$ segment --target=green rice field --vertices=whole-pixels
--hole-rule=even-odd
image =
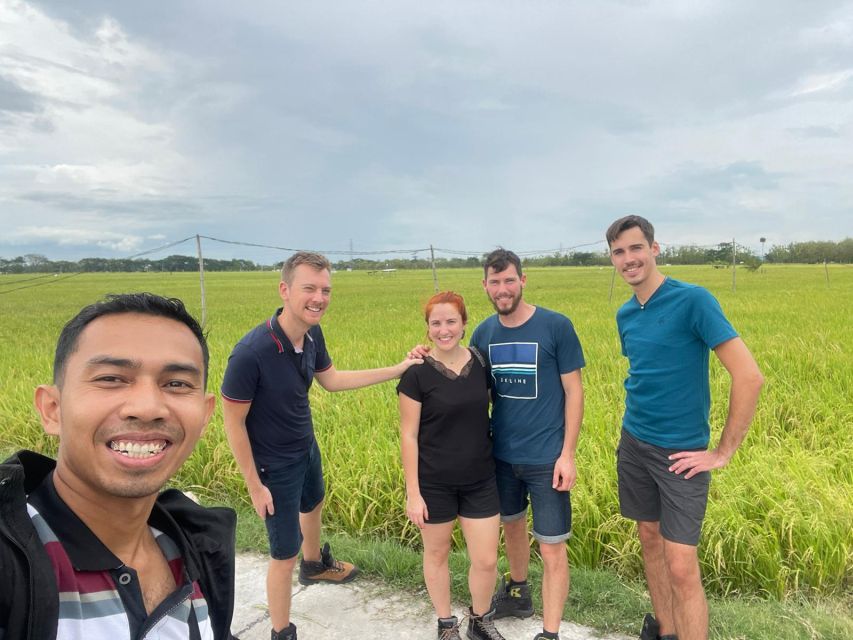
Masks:
[[[766,266],[756,272],[739,269],[734,293],[731,270],[707,266],[662,268],[670,276],[707,286],[716,296],[756,358],[766,379],[756,418],[743,446],[728,467],[715,473],[700,551],[706,586],[717,595],[752,594],[780,597],[796,594],[850,597],[853,580],[853,266]],[[642,574],[641,556],[632,524],[618,514],[614,451],[620,427],[627,363],[620,354],[614,315],[631,291],[617,278],[610,301],[611,268],[541,268],[528,270],[527,301],[563,312],[573,320],[589,363],[584,371],[586,411],[578,452],[579,478],[573,494],[574,535],[568,547],[573,565],[609,569],[628,579]],[[330,395],[315,385],[312,399],[316,431],[323,452],[327,484],[326,524],[335,530],[418,545],[420,535],[404,516],[405,492],[400,462],[396,396],[392,382],[367,389]],[[182,298],[199,317],[201,310],[198,274],[85,274],[11,292],[24,276],[0,276],[0,453],[24,447],[53,452],[56,444],[44,436],[32,406],[33,387],[50,380],[54,344],[63,323],[82,306],[109,292],[148,291]],[[434,290],[430,271],[399,271],[391,274],[334,273],[332,303],[322,323],[332,357],[338,369],[383,366],[401,360],[411,346],[426,339],[421,306]],[[276,272],[206,273],[207,323],[211,348],[211,388],[218,390],[229,351],[245,332],[278,307]],[[225,439],[219,410],[198,448],[174,482],[210,501],[249,509],[248,498]],[[475,270],[439,271],[439,287],[460,292],[469,303],[470,329],[492,312],[480,286],[481,272]],[[728,377],[712,357],[712,443],[726,418]]]

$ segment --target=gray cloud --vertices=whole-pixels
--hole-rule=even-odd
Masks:
[[[24,90],[16,84],[0,76],[0,112],[35,112],[39,110],[38,102],[35,95]]]
[[[153,235],[176,239],[197,233],[252,242],[346,250],[351,242],[365,250],[436,246],[477,251],[502,243],[522,250],[555,248],[598,239],[610,220],[631,210],[648,214],[671,241],[719,241],[773,227],[788,241],[850,234],[853,67],[853,10],[848,2],[780,2],[772,12],[759,4],[656,2],[551,3],[435,2],[212,3],[195,0],[148,4],[91,0],[0,3],[20,21],[0,49],[4,72],[0,86],[0,220],[8,230],[26,222],[86,230],[124,226],[144,243]],[[56,255],[106,250],[93,244],[55,247]]]

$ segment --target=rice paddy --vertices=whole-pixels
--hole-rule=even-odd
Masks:
[[[768,266],[754,273],[738,269],[736,291],[732,291],[732,270],[707,267],[663,267],[670,276],[709,287],[755,356],[767,380],[755,419],[743,446],[727,468],[715,472],[700,551],[706,586],[716,594],[807,595],[850,594],[853,571],[853,390],[853,269],[849,266]],[[614,451],[619,433],[627,363],[620,353],[614,315],[631,291],[617,278],[610,301],[612,270],[604,268],[540,268],[528,270],[527,301],[568,314],[574,323],[587,357],[584,379],[586,407],[578,454],[579,478],[573,494],[574,534],[568,548],[573,565],[610,569],[629,579],[640,575],[643,567],[633,525],[618,514]],[[339,531],[419,545],[419,534],[406,519],[394,384],[387,383],[366,389],[330,395],[315,385],[312,394],[315,429],[323,452],[327,486],[326,525]],[[32,388],[50,380],[53,351],[60,328],[79,308],[106,293],[144,290],[182,298],[199,318],[201,309],[197,274],[84,274],[48,285],[6,293],[20,276],[0,275],[0,451],[7,453],[22,446],[52,453],[56,444],[43,434],[32,406]],[[421,306],[434,290],[430,271],[400,271],[386,274],[334,273],[332,303],[322,323],[332,358],[339,369],[380,367],[401,360],[411,346],[425,339]],[[268,316],[278,305],[276,272],[210,273],[205,274],[207,326],[211,350],[210,388],[218,390],[229,351],[245,332]],[[219,410],[208,431],[174,483],[212,501],[248,508],[248,497],[224,436]],[[469,305],[470,329],[492,312],[480,286],[481,271],[449,270],[438,272],[439,287],[461,292]],[[712,357],[712,444],[717,440],[727,409],[728,376]]]

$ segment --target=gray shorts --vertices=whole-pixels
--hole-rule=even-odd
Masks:
[[[617,452],[617,468],[620,509],[624,517],[638,521],[659,522],[662,536],[671,541],[694,546],[698,545],[707,502],[711,474],[707,471],[699,473],[686,481],[683,474],[670,473],[669,468],[673,463],[667,456],[685,450],[662,448],[636,439],[623,429]]]

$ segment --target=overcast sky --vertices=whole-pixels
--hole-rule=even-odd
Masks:
[[[760,236],[770,245],[853,235],[853,2],[778,0],[567,1],[333,2],[232,1],[0,0],[0,257],[42,252],[50,258],[123,257],[197,234],[238,242],[356,253],[435,247],[478,253],[500,244],[519,251],[550,251],[602,240],[605,227],[618,216],[635,212],[651,218],[663,243],[707,245],[732,239],[757,249]],[[275,261],[282,252],[205,241],[205,255]],[[186,243],[155,255],[195,252],[195,243]]]

